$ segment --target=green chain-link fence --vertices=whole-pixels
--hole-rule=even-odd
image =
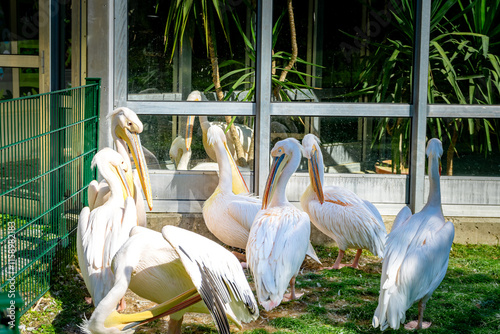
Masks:
[[[91,161],[98,147],[98,133],[99,97],[100,79],[88,79],[84,86],[43,94],[24,97],[0,102],[0,290],[4,292],[16,292],[24,299],[24,304],[20,311],[21,315],[38,300],[50,287],[51,272],[66,264],[74,255],[76,246],[75,238],[79,212],[87,203],[87,188],[90,181],[96,177],[95,172],[90,169]]]

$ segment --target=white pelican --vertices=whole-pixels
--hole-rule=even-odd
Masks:
[[[128,180],[124,173],[130,173],[129,167],[120,154],[109,148],[104,148],[97,153],[92,161],[92,167],[96,165],[109,186],[110,196],[104,204],[90,211],[89,207],[84,207],[80,213],[77,230],[77,249],[79,265],[85,283],[91,295],[94,305],[98,305],[112,286],[113,280],[113,275],[111,271],[111,262],[115,254],[128,238],[131,228],[137,225],[137,212],[129,187],[131,183],[131,174]]]
[[[398,215],[387,241],[383,263],[380,287],[379,303],[374,315],[372,325],[383,330],[389,327],[396,329],[405,321],[405,313],[414,302],[418,301],[418,322],[414,321],[407,324],[404,328],[428,328],[430,323],[423,323],[423,314],[426,303],[445,276],[448,265],[449,255],[454,237],[454,227],[451,221],[446,222],[442,212],[441,204],[439,163],[443,151],[441,142],[437,139],[430,139],[426,151],[428,158],[428,170],[430,186],[428,200],[423,209],[412,216],[410,211],[406,206]]]
[[[176,170],[188,170],[188,168],[192,154],[192,150],[188,150],[185,139],[181,136],[177,136],[174,140],[171,145],[169,152],[170,159],[175,163]],[[217,163],[211,162],[202,162],[189,169],[194,170],[213,170],[218,171],[218,167]]]
[[[207,138],[208,129],[213,125],[220,127],[225,133],[228,149],[235,160],[236,158],[236,151],[234,142],[232,137],[230,131],[225,132],[228,126],[226,122],[220,122],[208,121],[208,117],[204,115],[200,115],[199,118],[200,124],[202,131],[202,142],[206,152],[210,159],[217,162],[216,155]],[[248,161],[252,143],[253,129],[245,125],[233,123],[238,135],[239,140],[242,145],[245,160]],[[195,117],[193,116],[188,116],[188,122],[186,132],[187,140],[186,138],[187,149],[189,150],[191,142],[192,129],[193,129]],[[199,91],[195,90],[188,95],[187,101],[202,101],[201,93]]]
[[[111,127],[111,131],[117,151],[121,154],[131,171],[131,166],[129,154],[129,148],[137,168],[134,172],[134,185],[132,189],[138,214],[138,221],[140,226],[146,226],[146,214],[141,189],[143,190],[150,210],[152,209],[152,197],[150,181],[144,153],[141,144],[139,135],[143,130],[143,125],[135,113],[130,108],[122,107],[114,110],[108,117],[112,117]],[[105,181],[99,183],[95,180],[90,183],[88,190],[88,203],[91,210],[105,203],[109,197],[109,188]]]
[[[257,296],[260,304],[267,310],[272,309],[280,304],[283,299],[292,300],[298,297],[295,293],[295,278],[299,270],[309,248],[310,228],[309,216],[288,202],[285,193],[287,183],[291,175],[296,171],[301,159],[301,145],[296,139],[288,138],[277,143],[272,150],[273,162],[266,186],[262,203],[262,208],[258,213],[251,228],[246,249],[248,263],[254,278]],[[289,283],[291,292],[289,296],[283,297]]]
[[[217,126],[212,126],[207,130],[208,143],[215,153],[219,168],[219,180],[218,185],[214,192],[206,201],[203,206],[203,217],[208,229],[221,241],[227,245],[243,249],[246,247],[248,236],[253,220],[261,205],[261,201],[248,195],[249,191],[244,180],[229,151],[223,130]]]
[[[113,269],[115,276],[114,286],[94,311],[89,321],[84,322],[82,327],[89,333],[128,333],[136,326],[170,313],[168,333],[180,333],[183,315],[187,312],[211,313],[220,333],[229,333],[228,318],[241,328],[241,322],[250,322],[258,317],[258,306],[241,267],[238,261],[230,252],[211,240],[192,232],[173,226],[164,226],[161,233],[141,227],[133,228],[130,237],[113,259]],[[119,314],[115,309],[118,302],[126,293],[127,288],[142,297],[160,304],[149,310],[134,314]]]
[[[369,202],[360,198],[354,193],[344,188],[337,186],[323,187],[324,177],[323,157],[319,145],[319,139],[311,133],[303,137],[302,144],[304,151],[304,155],[308,160],[309,172],[311,184],[306,189],[301,197],[301,207],[309,216],[313,224],[322,232],[335,240],[339,248],[339,254],[333,266],[326,269],[338,269],[346,265],[340,264],[346,249],[351,248],[358,249],[351,267],[356,268],[363,249],[369,249],[375,256],[383,257],[384,247],[387,236],[386,229],[381,216],[375,207]]]

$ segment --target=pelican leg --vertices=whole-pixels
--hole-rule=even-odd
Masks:
[[[303,293],[296,294],[295,291],[295,275],[290,281],[290,294],[285,294],[283,298],[283,302],[285,302],[297,299],[303,296]]]
[[[420,299],[418,306],[418,321],[411,321],[404,326],[406,330],[421,329],[426,329],[430,327],[431,323],[432,322],[423,322],[423,315],[426,305],[426,303],[421,300]]]
[[[181,334],[181,329],[183,318],[182,316],[179,320],[171,318],[169,320],[167,334]]]
[[[126,309],[126,302],[124,296],[120,301],[117,308],[117,312],[120,312]]]
[[[346,252],[340,249],[339,250],[338,256],[333,266],[331,267],[323,267],[321,268],[322,270],[329,269],[327,270],[334,269],[339,269],[346,265],[341,264],[341,260],[342,260]]]
[[[359,260],[360,257],[362,253],[362,249],[358,249],[353,262],[350,266],[353,268],[358,268]]]
[[[232,254],[235,255],[236,258],[241,262],[246,262],[246,255],[235,251],[232,251]]]

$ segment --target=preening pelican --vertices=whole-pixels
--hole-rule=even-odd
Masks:
[[[133,328],[139,325],[165,315],[170,314],[168,334],[180,333],[183,315],[187,312],[211,313],[220,333],[230,333],[227,317],[241,328],[241,322],[250,322],[258,317],[258,307],[239,262],[231,253],[216,243],[195,233],[173,226],[165,226],[160,233],[141,227],[133,228],[130,237],[113,259],[113,269],[115,276],[114,286],[94,311],[89,321],[84,322],[83,327],[86,331],[94,334],[101,333],[122,333],[133,332]],[[153,308],[136,314],[121,314],[115,311],[118,302],[125,294],[128,288],[143,298],[148,299],[159,304]]]
[[[445,276],[448,265],[449,255],[454,237],[454,227],[451,221],[446,222],[442,212],[441,204],[439,163],[443,150],[441,142],[436,138],[429,140],[426,151],[428,158],[428,170],[430,187],[427,203],[421,211],[413,215],[406,206],[398,215],[387,241],[383,263],[380,287],[379,303],[373,318],[372,325],[383,330],[390,326],[394,329],[398,329],[401,323],[405,322],[405,312],[414,302],[418,301],[418,322],[414,321],[407,324],[405,328],[428,328],[431,323],[423,323],[423,314],[426,303]]]
[[[150,181],[146,161],[140,140],[139,134],[143,131],[143,125],[135,113],[130,108],[122,107],[114,110],[108,117],[112,117],[111,128],[112,136],[117,150],[131,169],[131,165],[129,155],[129,148],[137,168],[134,172],[134,185],[133,194],[138,214],[138,221],[140,226],[146,226],[146,214],[141,189],[143,190],[150,210],[152,209],[152,197]],[[90,183],[88,190],[88,199],[90,211],[106,202],[110,195],[108,186],[105,181],[99,183],[95,180]]]
[[[188,168],[192,154],[192,150],[188,150],[185,139],[181,136],[177,136],[174,140],[171,145],[169,152],[170,159],[175,163],[176,170],[208,170],[212,171],[213,170],[218,171],[218,164],[213,162],[202,162],[191,168]]]
[[[336,241],[339,248],[339,253],[334,265],[330,269],[338,269],[346,265],[340,264],[346,249],[351,248],[358,249],[355,258],[351,266],[356,269],[363,249],[369,249],[375,256],[383,257],[385,243],[387,236],[386,229],[381,216],[373,204],[360,198],[354,193],[344,188],[337,186],[323,187],[324,179],[324,170],[323,159],[319,144],[319,139],[311,133],[303,138],[302,145],[304,149],[304,154],[308,161],[310,179],[311,183],[306,189],[301,197],[301,205],[303,209],[309,216],[313,224],[321,231]]]
[[[248,195],[249,191],[229,151],[223,130],[217,126],[212,126],[207,130],[208,143],[215,153],[219,168],[219,183],[213,194],[206,201],[203,206],[203,217],[208,229],[221,241],[227,245],[243,249],[246,247],[248,236],[253,220],[261,205],[261,201]]]
[[[137,214],[136,209],[129,186],[132,182],[131,172],[128,165],[119,153],[109,148],[104,148],[97,153],[92,161],[92,167],[96,165],[109,186],[110,196],[104,204],[90,211],[89,207],[85,207],[80,213],[77,230],[77,249],[79,265],[85,283],[95,305],[97,306],[111,288],[113,283],[113,274],[111,270],[111,262],[115,254],[128,238],[131,228],[137,225]],[[125,173],[129,173],[128,179]]]
[[[289,283],[291,292],[285,299],[291,300],[297,298],[295,291],[295,278],[298,273],[310,245],[310,223],[307,214],[296,208],[288,202],[285,193],[286,186],[290,177],[296,170],[300,163],[301,157],[300,143],[296,139],[288,138],[277,143],[272,150],[273,162],[266,186],[262,203],[262,208],[255,217],[249,236],[246,251],[248,264],[254,278],[257,295],[259,302],[267,311],[279,305],[284,298],[284,294]]]
[[[227,145],[230,152],[234,159],[236,159],[236,151],[234,142],[232,137],[230,131],[226,132],[227,124],[226,122],[216,122],[208,121],[208,117],[204,115],[200,115],[199,118],[200,124],[202,131],[202,142],[206,152],[210,159],[217,162],[215,152],[208,142],[208,130],[211,126],[215,125],[221,128],[225,133]],[[253,132],[253,129],[245,125],[233,123],[234,126],[243,149],[244,157],[247,161],[249,158],[249,153],[251,149]],[[201,93],[198,91],[193,91],[188,95],[187,101],[202,101]],[[189,116],[188,121],[186,134],[187,138],[192,132],[193,126],[194,126],[195,116]],[[189,151],[191,138],[186,139],[187,146]]]

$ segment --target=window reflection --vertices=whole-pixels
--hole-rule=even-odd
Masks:
[[[210,126],[217,126],[227,129],[227,119],[223,116],[194,116],[193,130],[191,134],[187,127],[189,116],[153,115],[139,115],[145,129],[141,134],[141,139],[149,169],[188,170],[218,170],[214,152],[207,144],[206,132]],[[228,147],[241,170],[253,170],[253,127],[254,121],[253,117],[237,116],[233,123],[244,153],[239,157],[236,151],[236,145],[230,132],[226,132]],[[190,138],[192,144],[188,144]]]
[[[210,0],[203,8],[198,0],[190,3],[186,24],[177,29],[175,23],[178,17],[185,14],[178,10],[189,2],[146,0],[129,0],[128,35],[129,40],[128,55],[128,100],[145,100],[184,101],[192,90],[203,91],[209,100],[253,101],[255,63],[255,31],[251,26],[255,21],[255,9],[246,5],[250,2],[226,2],[221,14],[223,19],[221,23]],[[208,9],[209,34],[210,38],[206,38],[206,27],[201,14]],[[173,19],[173,24],[167,25],[169,14]],[[214,88],[220,86],[220,93]],[[174,5],[182,3],[179,8]]]
[[[414,8],[412,2],[392,1],[372,1],[368,3],[361,1],[343,2],[341,6],[336,1],[293,1],[293,30],[290,21],[291,17],[286,1],[274,1],[273,12],[274,16],[273,51],[273,98],[278,101],[345,102],[379,102],[406,103],[410,102],[411,70],[413,47],[413,26]],[[289,65],[293,65],[290,71],[286,71]]]
[[[271,130],[271,142],[273,146],[279,140],[292,137],[301,141],[305,134],[312,133],[319,137],[324,160],[325,173],[404,174],[408,174],[410,133],[410,120],[406,118],[376,118],[346,117],[311,117],[301,116],[281,117],[272,117]],[[298,172],[307,172],[307,162],[304,158],[298,170]]]
[[[500,119],[472,119],[450,118],[430,118],[427,123],[427,137],[441,139],[443,146],[443,154],[441,158],[442,170],[442,175],[465,176],[500,176]]]

